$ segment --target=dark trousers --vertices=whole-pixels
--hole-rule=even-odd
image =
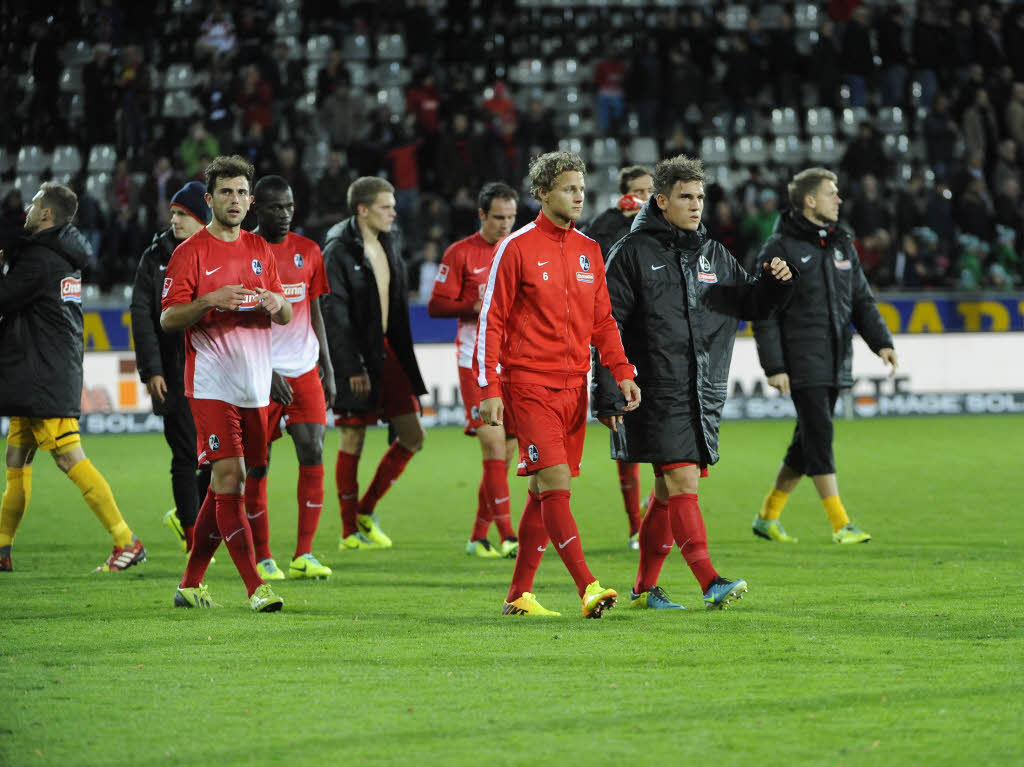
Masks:
[[[186,400],[182,398],[179,402],[173,400],[164,416],[164,437],[172,452],[171,466],[172,490],[179,520],[184,528],[194,526],[202,500],[206,494],[210,479],[210,470],[197,471],[197,437],[192,414]]]
[[[814,387],[791,391],[791,397],[797,412],[797,423],[784,460],[785,464],[795,471],[812,476],[836,473],[832,446],[834,432],[832,420],[839,389],[835,387]]]

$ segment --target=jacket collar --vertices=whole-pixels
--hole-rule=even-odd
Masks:
[[[707,228],[701,223],[696,231],[683,230],[673,226],[668,222],[652,196],[636,216],[631,226],[631,231],[643,231],[654,237],[660,242],[678,247],[683,250],[696,250],[702,247],[708,238]]]
[[[536,227],[548,238],[557,241],[564,241],[570,233],[575,230],[575,224],[571,221],[568,229],[563,229],[554,224],[541,210],[535,220]]]
[[[821,225],[813,223],[800,213],[793,210],[787,210],[779,218],[776,224],[776,231],[781,234],[811,243],[819,247],[823,247],[845,241],[848,237],[847,232],[836,224],[826,225]]]

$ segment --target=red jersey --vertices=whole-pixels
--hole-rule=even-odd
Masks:
[[[455,242],[445,251],[435,279],[428,309],[429,315],[437,317],[458,317],[458,328],[456,340],[458,365],[464,368],[473,368],[473,353],[476,337],[477,314],[474,308],[476,302],[482,300],[494,252],[495,245],[487,242],[478,232],[471,236]]]
[[[498,246],[492,262],[479,319],[476,358],[482,399],[498,396],[499,366],[502,378],[513,383],[529,383],[559,389],[585,385],[590,365],[590,348],[592,344],[617,381],[634,378],[635,370],[626,358],[616,323],[612,316],[601,250],[597,242],[579,233],[572,224],[568,230],[556,226],[541,212],[535,221],[508,236]]]
[[[320,347],[311,323],[311,302],[329,291],[321,251],[316,242],[290,231],[280,243],[267,243],[274,256],[283,291],[284,298],[292,304],[293,314],[291,322],[286,325],[272,325],[272,369],[280,375],[291,378],[300,376],[316,368],[319,360]]]
[[[268,405],[271,380],[271,317],[258,309],[258,298],[254,295],[235,311],[210,310],[197,323],[185,329],[186,358],[184,387],[187,396],[198,399],[216,399],[241,407],[262,407]],[[225,242],[213,236],[204,228],[176,248],[168,264],[162,295],[162,308],[191,302],[226,285],[239,284],[248,289],[260,288],[277,293],[283,292],[274,258],[264,238],[242,230],[234,242]]]

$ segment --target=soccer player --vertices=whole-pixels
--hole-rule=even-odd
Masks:
[[[364,176],[350,184],[346,198],[352,215],[328,230],[323,253],[330,291],[320,298],[331,358],[334,365],[337,395],[334,407],[340,432],[336,479],[343,527],[339,550],[388,548],[393,544],[373,515],[377,503],[399,477],[411,458],[422,446],[424,434],[420,421],[418,396],[426,392],[413,349],[405,270],[391,233],[395,215],[394,187],[384,179]],[[382,419],[389,421],[397,436],[380,461],[372,481],[361,499],[358,495],[358,464],[364,445],[366,427]]]
[[[323,442],[326,426],[326,408],[334,402],[335,384],[318,298],[328,290],[321,253],[317,243],[290,231],[295,205],[291,187],[283,177],[271,175],[259,179],[254,188],[254,208],[258,223],[255,232],[265,239],[275,257],[284,297],[293,306],[293,319],[288,325],[273,325],[271,329],[273,370],[268,418],[268,433],[274,438],[280,435],[279,424],[283,417],[295,447],[298,461],[298,531],[295,552],[288,569],[289,578],[328,578],[333,572],[312,554],[312,542],[318,526],[324,496]],[[267,503],[267,466],[247,466],[245,507],[252,533],[258,573],[265,580],[279,580],[285,577],[271,555]]]
[[[240,229],[251,202],[252,165],[241,156],[217,156],[205,170],[206,200],[212,211],[211,223],[176,248],[168,265],[163,287],[161,325],[165,331],[184,329],[186,350],[185,388],[196,426],[198,464],[212,464],[211,487],[200,509],[194,531],[194,544],[173,604],[183,607],[215,607],[202,578],[222,538],[246,587],[253,612],[279,611],[284,603],[259,576],[254,558],[252,534],[242,506],[246,465],[265,465],[267,446],[266,421],[271,382],[271,323],[287,324],[292,318],[292,305],[284,300],[274,256],[265,239]]]
[[[602,586],[588,568],[570,504],[570,478],[578,475],[586,429],[587,399],[586,381],[591,345],[596,347],[604,364],[608,366],[626,400],[625,411],[640,405],[640,391],[632,379],[636,373],[625,357],[609,303],[600,248],[596,242],[578,232],[574,224],[583,210],[585,165],[578,155],[555,151],[535,158],[529,169],[531,193],[542,205],[536,219],[504,239],[495,252],[478,321],[476,360],[481,397],[481,420],[492,426],[506,424],[506,431],[516,435],[519,445],[519,476],[529,476],[529,497],[518,530],[519,549],[510,588],[502,610],[502,615],[558,615],[543,608],[531,592],[533,580],[549,539],[555,542],[560,557],[575,581],[585,618],[598,618],[616,603],[617,592]]]
[[[88,262],[88,243],[72,222],[79,206],[75,193],[65,185],[45,181],[34,196],[25,220],[26,233],[7,257],[0,250],[0,414],[11,416],[6,450],[7,484],[0,503],[0,571],[12,571],[11,546],[32,494],[32,461],[38,448],[51,454],[57,466],[77,485],[87,503],[113,539],[113,552],[97,571],[121,571],[146,560],[146,550],[123,519],[107,481],[86,456],[82,448],[78,422],[83,384],[83,319],[81,307],[81,270]]]
[[[634,219],[652,193],[652,175],[648,168],[638,165],[621,168],[618,177],[618,189],[621,196],[617,204],[598,215],[585,230],[586,234],[599,242],[606,263],[612,246],[629,232]],[[628,547],[632,550],[639,550],[639,531],[642,519],[640,503],[640,477],[639,464],[616,460],[620,487],[629,526]],[[597,375],[603,375],[605,368],[596,365]]]
[[[798,416],[794,433],[773,485],[752,525],[755,535],[776,542],[795,542],[778,521],[788,498],[804,474],[810,475],[832,527],[834,543],[843,544],[867,543],[872,537],[851,522],[839,496],[833,450],[833,413],[839,388],[852,386],[852,324],[871,348],[895,373],[898,363],[891,334],[879,311],[863,271],[851,236],[837,225],[840,203],[835,174],[823,168],[810,168],[795,174],[787,188],[792,209],[783,214],[776,232],[763,244],[760,260],[781,258],[798,267],[803,275],[792,302],[774,318],[753,324],[758,353],[769,385],[792,398]]]
[[[466,547],[466,554],[487,558],[515,557],[519,545],[511,524],[507,470],[515,454],[515,435],[507,435],[503,425],[487,425],[480,418],[480,390],[473,372],[473,354],[476,338],[476,326],[495,245],[512,231],[516,216],[518,193],[505,183],[489,183],[482,188],[478,196],[478,214],[481,224],[478,232],[454,243],[445,251],[434,284],[428,308],[431,317],[458,317],[457,356],[460,390],[467,421],[465,434],[479,437],[483,463],[483,473],[478,492],[478,507],[471,535]],[[500,549],[493,547],[486,536],[492,520],[496,524],[501,540]]]
[[[210,209],[205,200],[206,188],[201,182],[191,181],[176,192],[170,202],[170,228],[155,235],[151,244],[142,254],[136,272],[131,301],[132,333],[139,375],[150,394],[155,414],[163,416],[163,432],[171,453],[171,479],[175,508],[164,514],[164,522],[176,535],[184,552],[191,550],[193,531],[200,505],[208,490],[210,475],[209,468],[196,472],[196,431],[184,386],[185,348],[183,332],[165,333],[160,326],[161,297],[166,269],[175,247],[210,223]]]
[[[724,246],[710,237],[701,222],[704,205],[704,170],[701,161],[682,155],[658,163],[653,174],[654,196],[637,216],[630,231],[609,253],[607,281],[614,317],[621,329],[624,350],[637,367],[637,378],[646,393],[644,409],[619,416],[618,392],[604,385],[592,406],[605,425],[621,427],[612,436],[613,458],[653,464],[656,494],[640,528],[640,568],[630,596],[635,608],[680,609],[657,584],[661,568],[675,541],[701,588],[707,608],[722,608],[748,590],[745,581],[723,579],[711,563],[703,518],[698,503],[698,481],[718,459],[718,434],[738,320],[768,316],[790,294],[791,272],[784,260],[776,259],[753,277],[746,273]]]

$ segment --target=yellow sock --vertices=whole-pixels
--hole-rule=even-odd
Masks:
[[[11,545],[29,502],[31,495],[32,466],[26,466],[22,468],[8,467],[6,474],[6,487],[0,502],[0,547]]]
[[[114,545],[122,547],[132,545],[133,533],[124,520],[118,508],[109,485],[103,476],[92,464],[87,457],[74,465],[68,472],[68,476],[81,491],[84,499],[113,539]]]
[[[789,497],[789,494],[774,487],[765,498],[759,513],[760,518],[766,520],[774,520],[779,518]]]
[[[833,532],[837,531],[849,523],[850,521],[845,509],[838,495],[822,499],[822,503],[833,528]]]

